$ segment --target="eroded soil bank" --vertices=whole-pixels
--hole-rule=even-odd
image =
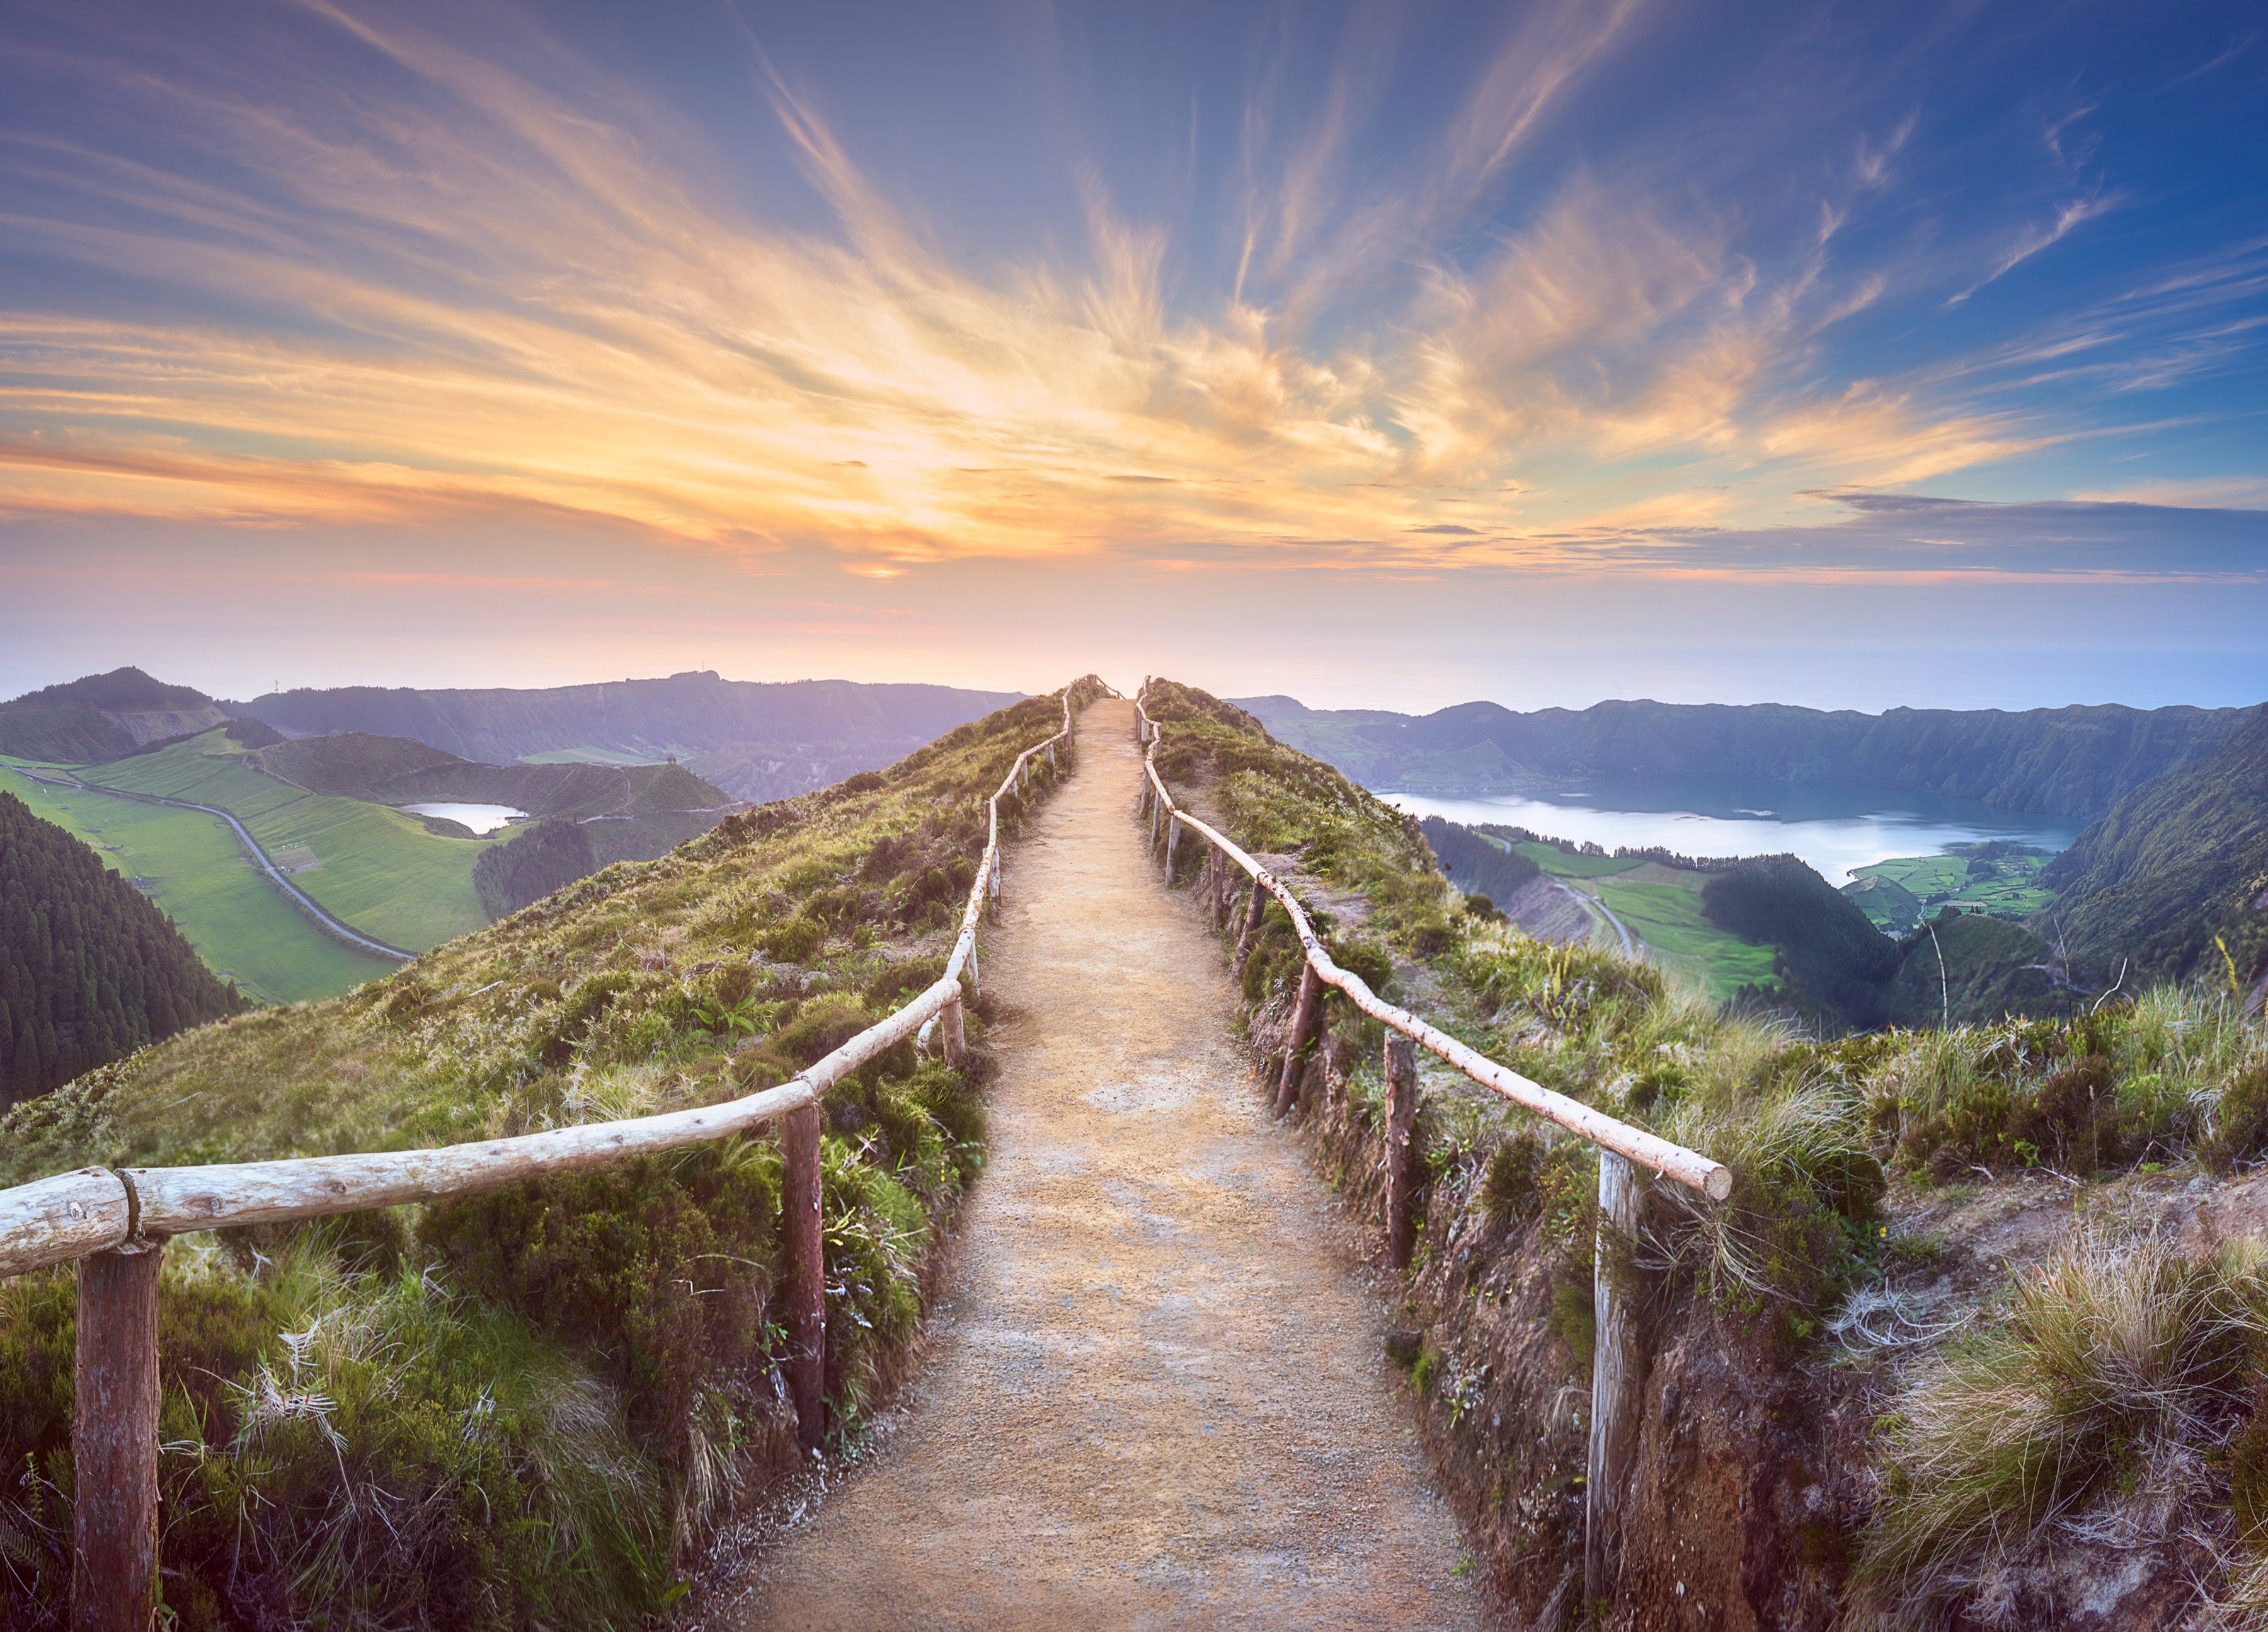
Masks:
[[[955,1294],[941,1318],[930,1370],[884,1456],[770,1554],[743,1624],[755,1628],[1473,1627],[1490,1624],[1458,1523],[1427,1468],[1371,1296],[1350,1276],[1336,1225],[1296,1145],[1267,1124],[1235,1033],[1237,997],[1216,947],[1149,869],[1131,811],[1138,772],[1129,704],[1110,701],[1084,716],[1080,767],[1008,859],[1001,919],[988,943],[983,978],[1004,1014],[990,1039],[1003,1064],[993,1102],[992,1161],[968,1207]]]

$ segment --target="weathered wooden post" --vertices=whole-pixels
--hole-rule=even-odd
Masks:
[[[1418,1092],[1416,1045],[1413,1040],[1390,1030],[1386,1034],[1383,1064],[1387,1098],[1385,1139],[1386,1197],[1389,1266],[1398,1270],[1409,1266],[1414,1244],[1417,1164],[1414,1133]]]
[[[1600,1200],[1595,1250],[1594,1395],[1587,1477],[1585,1599],[1593,1604],[1611,1596],[1619,1550],[1621,1507],[1635,1450],[1641,1404],[1638,1347],[1633,1302],[1627,1286],[1629,1245],[1636,1237],[1644,1193],[1643,1182],[1624,1156],[1599,1148]]]
[[[1178,813],[1168,816],[1163,867],[1165,879],[1169,886],[1173,882],[1175,853],[1182,828]]]
[[[1296,1103],[1304,1050],[1314,1034],[1321,1011],[1322,982],[1312,964],[1303,964],[1302,976],[1294,1010],[1286,1035],[1285,1054],[1274,1105],[1277,1114],[1284,1114]]]
[[[1207,844],[1207,887],[1209,900],[1209,927],[1216,932],[1222,927],[1224,913],[1224,890],[1226,868],[1222,853],[1217,846]]]
[[[72,1445],[75,1485],[74,1562],[70,1601],[71,1632],[150,1632],[154,1623],[158,1562],[158,1481],[159,1386],[157,1319],[163,1241],[135,1242],[79,1259],[77,1266],[76,1390]]]
[[[782,1119],[782,1243],[785,1261],[785,1323],[788,1333],[787,1382],[796,1414],[799,1444],[807,1454],[820,1447],[824,1424],[825,1290],[821,1220],[821,1113],[815,1102],[790,1110]],[[957,1006],[948,1024],[948,1049],[958,1023]]]
[[[1244,923],[1237,942],[1235,953],[1235,967],[1241,976],[1264,912],[1266,893],[1259,879],[1256,877],[1253,881]]]
[[[941,1015],[944,1056],[948,1066],[958,1067],[964,1062],[966,1052],[964,1019],[961,1000],[956,993],[944,1006]]]

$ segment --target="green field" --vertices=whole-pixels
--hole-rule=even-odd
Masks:
[[[470,880],[474,862],[484,850],[513,836],[512,828],[488,840],[449,838],[432,834],[414,816],[376,804],[306,793],[261,773],[243,763],[242,752],[217,730],[166,749],[82,771],[84,781],[225,809],[239,817],[272,859],[304,846],[315,864],[293,870],[292,882],[342,921],[382,942],[417,953],[483,927],[488,921]]]
[[[1747,942],[1710,921],[1703,912],[1701,890],[1708,875],[1644,862],[1627,873],[1594,877],[1590,889],[1647,948],[1650,956],[1668,972],[1705,992],[1712,1001],[1726,1001],[1744,986],[1777,987],[1773,948]]]
[[[1587,879],[1629,872],[1645,864],[1631,859],[1587,855],[1536,842],[1517,842],[1513,847],[1534,860],[1546,871],[1563,877]]]
[[[2049,858],[2045,853],[2019,853],[1993,856],[1984,863],[1984,870],[1972,873],[1970,856],[1958,852],[1892,860],[1854,869],[1856,879],[1880,878],[1899,885],[1920,905],[1916,912],[1892,895],[1846,890],[1885,933],[1896,934],[1912,930],[1933,910],[1949,905],[2012,920],[2023,920],[2045,908],[2054,897],[2052,892],[2039,887],[2036,877]]]
[[[1612,912],[1643,945],[1646,957],[1681,984],[1704,993],[1712,1001],[1725,1002],[1745,986],[1777,987],[1772,948],[1747,942],[1711,922],[1702,909],[1701,889],[1709,875],[1642,860],[1587,855],[1542,844],[1523,841],[1515,846],[1549,874],[1560,877]],[[1620,944],[1610,927],[1601,924],[1600,941]]]
[[[317,927],[256,870],[225,823],[201,813],[140,804],[95,793],[57,788],[0,767],[0,785],[46,819],[55,822],[90,844],[115,873],[148,882],[145,893],[172,918],[204,962],[256,1001],[275,1005],[337,995],[398,967],[394,961],[352,949]]]

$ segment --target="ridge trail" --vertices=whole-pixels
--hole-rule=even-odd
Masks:
[[[991,1099],[991,1160],[961,1220],[954,1289],[902,1423],[873,1463],[836,1490],[818,1518],[769,1551],[741,1627],[780,1628],[1455,1628],[1492,1625],[1481,1590],[1454,1571],[1468,1547],[1425,1462],[1372,1297],[1350,1274],[1345,1241],[1294,1141],[1269,1124],[1235,1036],[1237,993],[1218,949],[1186,905],[1162,889],[1132,813],[1141,769],[1130,702],[1103,700],[1081,719],[1079,766],[1007,854],[1000,917],[987,939],[984,975],[1003,1011],[990,1039],[1003,1067]]]

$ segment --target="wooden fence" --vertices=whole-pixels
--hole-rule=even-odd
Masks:
[[[1321,1030],[1323,988],[1334,988],[1384,1027],[1386,1212],[1390,1262],[1406,1268],[1414,1240],[1418,1154],[1413,1142],[1418,1084],[1416,1050],[1422,1047],[1490,1090],[1581,1136],[1599,1148],[1600,1205],[1594,1289],[1594,1391],[1586,1486],[1585,1599],[1587,1604],[1609,1595],[1618,1539],[1620,1503],[1636,1448],[1641,1379],[1634,1313],[1625,1289],[1609,1268],[1613,1251],[1637,1231],[1644,1192],[1635,1166],[1687,1185],[1715,1203],[1728,1198],[1734,1177],[1727,1167],[1544,1087],[1496,1062],[1372,992],[1366,981],[1333,962],[1292,890],[1235,843],[1175,803],[1155,764],[1160,728],[1146,712],[1147,685],[1136,699],[1138,740],[1147,744],[1138,812],[1150,822],[1152,846],[1162,847],[1164,875],[1172,882],[1180,835],[1186,829],[1207,844],[1206,886],[1212,927],[1224,929],[1229,904],[1225,860],[1251,878],[1233,956],[1241,971],[1271,897],[1282,905],[1304,949],[1305,960],[1272,1100],[1279,1115],[1295,1104],[1308,1048]]]
[[[988,804],[987,842],[944,973],[927,989],[785,1083],[714,1106],[429,1149],[188,1167],[86,1169],[0,1192],[0,1278],[76,1259],[77,1289],[73,1445],[75,1497],[71,1632],[150,1632],[158,1564],[158,1274],[166,1237],[195,1230],[298,1220],[463,1197],[545,1175],[585,1170],[781,1123],[788,1355],[784,1365],[803,1444],[815,1447],[823,1427],[824,1281],[821,1245],[820,1097],[837,1082],[911,1035],[924,1048],[939,1027],[948,1062],[963,1058],[962,971],[977,991],[979,923],[1000,889],[999,800],[1023,786],[1037,757],[1054,763],[1072,732],[1074,686],[1064,691],[1064,727],[1021,752]]]

